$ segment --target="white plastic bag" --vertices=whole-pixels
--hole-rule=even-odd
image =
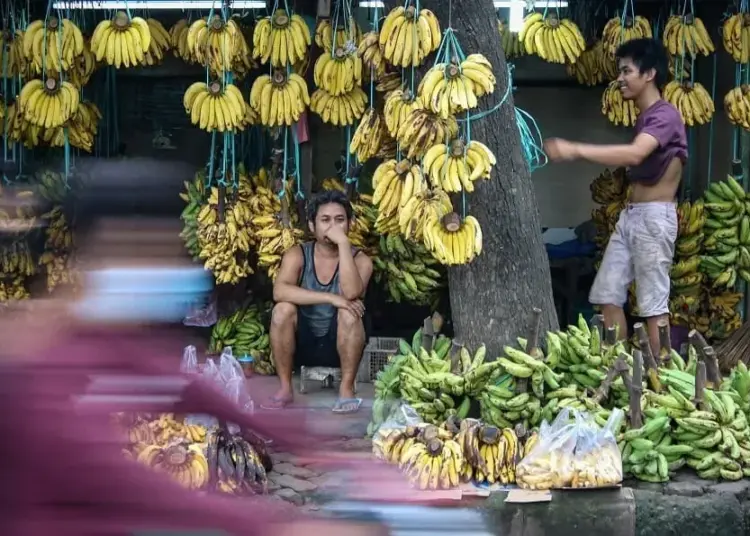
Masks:
[[[203,307],[193,307],[183,321],[184,326],[201,327],[210,327],[216,324],[218,320],[218,316],[216,299],[212,298],[210,302]]]
[[[241,365],[233,355],[231,347],[225,347],[220,356],[218,366],[222,380],[228,382],[237,377],[244,378],[244,372]]]
[[[374,455],[380,459],[384,459],[384,453],[382,447],[384,441],[391,433],[405,430],[410,426],[418,426],[423,424],[423,421],[417,412],[408,403],[402,402],[393,408],[392,412],[386,419],[377,429],[374,434],[372,441]]]
[[[186,346],[184,350],[180,368],[181,372],[187,374],[195,374],[199,372],[196,346],[190,345]]]

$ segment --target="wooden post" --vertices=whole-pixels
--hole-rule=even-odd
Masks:
[[[695,392],[693,402],[698,409],[705,409],[704,392],[707,382],[707,375],[706,366],[703,361],[699,361],[696,366],[695,383]]]
[[[608,346],[613,347],[617,342],[617,329],[615,326],[611,326],[606,329],[605,336],[605,341]]]
[[[665,365],[668,364],[671,359],[671,352],[672,348],[671,343],[671,336],[669,322],[666,320],[660,320],[657,325],[658,329],[660,347],[659,354],[659,364]]]
[[[423,321],[422,342],[422,346],[429,354],[432,350],[434,341],[434,333],[432,321],[432,317],[428,317]]]
[[[451,364],[451,372],[455,374],[459,374],[462,370],[462,366],[460,357],[461,345],[454,338],[451,343],[451,347],[449,353],[449,357]]]
[[[708,344],[700,332],[694,329],[688,333],[688,339],[691,345],[693,345],[698,354],[705,363],[707,386],[712,387],[718,387],[721,382],[721,378],[719,370],[718,361],[716,357],[714,349]]]
[[[541,325],[541,317],[542,311],[538,308],[533,308],[530,328],[527,340],[526,353],[531,356],[538,358],[538,342]],[[523,379],[519,378],[516,382],[516,392],[521,393],[527,392],[528,388],[528,379],[524,378]]]
[[[657,370],[657,364],[652,352],[649,337],[646,328],[643,323],[639,323],[634,324],[634,329],[639,341],[640,352],[639,353],[642,357],[642,369],[645,368],[651,388],[657,393],[661,391],[661,383],[658,377]]]
[[[633,351],[633,372],[632,383],[629,389],[629,402],[630,420],[631,428],[637,429],[643,427],[643,422],[641,410],[642,379],[643,365],[642,353],[638,350]]]
[[[593,399],[597,404],[601,402],[608,397],[611,385],[614,380],[621,372],[617,370],[616,361],[608,370],[605,378],[602,382],[599,387],[594,394]]]
[[[599,340],[603,342],[605,341],[605,335],[604,316],[600,314],[597,314],[592,317],[590,324],[592,330],[596,328],[599,332]]]

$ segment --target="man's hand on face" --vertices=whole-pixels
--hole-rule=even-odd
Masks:
[[[332,304],[339,309],[346,310],[357,318],[362,318],[365,311],[364,303],[360,300],[348,300],[342,296],[338,295],[332,295],[333,299]]]
[[[348,244],[349,242],[348,236],[342,227],[338,225],[334,225],[326,232],[325,236],[328,240],[334,244],[339,246]]]

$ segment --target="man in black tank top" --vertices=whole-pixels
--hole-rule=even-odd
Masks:
[[[315,240],[289,250],[284,254],[273,292],[276,304],[273,309],[270,333],[272,351],[281,386],[278,392],[261,407],[268,409],[281,409],[293,401],[292,374],[295,357],[300,365],[341,367],[342,380],[338,399],[332,411],[340,413],[350,413],[358,410],[362,400],[355,397],[354,382],[365,344],[364,311],[363,301],[372,272],[372,261],[362,252],[351,246],[348,233],[353,215],[351,204],[344,193],[337,191],[323,191],[310,201],[308,209],[308,224]]]

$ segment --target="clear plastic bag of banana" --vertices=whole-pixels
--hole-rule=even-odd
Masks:
[[[622,461],[613,431],[617,429],[623,417],[623,411],[615,409],[604,427],[600,428],[589,414],[584,412],[570,411],[566,407],[551,424],[543,423],[537,444],[516,467],[516,483],[524,489],[541,490],[572,488],[600,488],[618,485],[623,479]]]
[[[189,345],[184,348],[183,353],[180,369],[181,372],[187,374],[194,374],[200,371],[199,370],[197,355],[197,348],[193,345]]]

